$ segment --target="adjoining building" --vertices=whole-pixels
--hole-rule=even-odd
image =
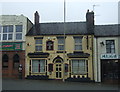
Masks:
[[[20,64],[21,66],[22,64],[23,69],[22,70],[22,75],[24,78],[25,74],[25,46],[26,46],[25,41],[25,35],[27,32],[32,26],[32,24],[30,20],[26,17],[22,15],[0,15],[0,52],[3,52],[1,53],[2,59],[2,74],[3,78],[5,77],[14,78],[18,78],[19,76],[18,68]]]
[[[25,76],[26,78],[41,79],[64,79],[70,81],[94,81],[93,52],[93,48],[94,28],[94,12],[91,12],[87,11],[86,16],[86,21],[84,22],[67,22],[66,21],[65,26],[63,22],[53,23],[39,23],[39,15],[37,11],[35,14],[35,23],[26,35],[26,45],[27,43],[26,50],[26,63]]]
[[[110,82],[114,83],[119,81],[120,77],[120,67],[119,69],[120,63],[120,26],[119,24],[116,24],[112,25],[97,25],[95,26],[94,45],[94,62],[95,60],[94,65],[95,72],[94,70],[95,76],[95,81],[98,82],[107,82],[111,83]]]

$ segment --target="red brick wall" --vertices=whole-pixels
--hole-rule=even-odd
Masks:
[[[13,66],[13,56],[16,54],[18,54],[20,58],[20,65],[21,63],[23,68],[22,75],[24,79],[25,73],[25,51],[2,51],[2,55],[7,54],[9,58],[8,63],[8,68],[2,68],[2,77],[5,78],[3,77],[12,78],[19,78],[19,74],[18,69],[14,69]]]

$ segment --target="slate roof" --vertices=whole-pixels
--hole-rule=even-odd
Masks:
[[[116,24],[112,25],[95,25],[94,34],[96,36],[120,36],[120,24]]]
[[[64,23],[62,22],[58,23],[41,23],[39,24],[40,28],[39,32],[40,31],[40,33],[38,32],[36,32],[35,25],[30,29],[26,36],[30,36],[45,35],[63,35],[64,33]],[[67,35],[72,34],[77,34],[75,35],[79,34],[84,35],[84,34],[88,34],[86,24],[86,22],[66,22],[65,34]]]
[[[35,26],[34,24],[33,26],[26,35],[27,36],[31,36],[46,35],[63,35],[64,33],[64,24],[63,22],[60,22],[56,23],[41,23],[39,24],[40,28],[39,32],[36,31]],[[96,37],[99,36],[97,37],[101,36],[99,37],[106,36],[120,36],[120,24],[113,24],[109,25],[95,25],[94,30],[94,34]],[[66,26],[65,33],[67,35],[84,35],[91,34],[93,33],[88,33],[87,29],[86,22],[66,22]]]

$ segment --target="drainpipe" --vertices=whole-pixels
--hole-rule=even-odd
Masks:
[[[93,37],[92,35],[92,67],[93,71],[92,69],[93,73],[93,81],[94,79],[94,62],[93,61],[94,61],[93,57],[94,59],[93,51],[94,53],[93,46]]]

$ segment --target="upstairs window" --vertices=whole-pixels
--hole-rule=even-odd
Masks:
[[[82,50],[82,37],[74,37],[74,49],[75,51],[79,51]]]
[[[47,41],[46,44],[46,50],[54,50],[54,42],[52,41]]]
[[[113,40],[106,40],[106,53],[115,53],[115,41]]]
[[[13,25],[5,25],[7,26],[3,26],[3,32],[2,36],[3,36],[2,40],[12,40],[13,38]]]
[[[35,39],[35,51],[42,51],[42,39]]]
[[[57,37],[58,41],[58,51],[63,51],[65,48],[65,44],[64,46],[65,42],[64,37]]]
[[[17,25],[15,26],[16,28],[16,40],[22,40],[22,34],[23,26],[21,25]]]

